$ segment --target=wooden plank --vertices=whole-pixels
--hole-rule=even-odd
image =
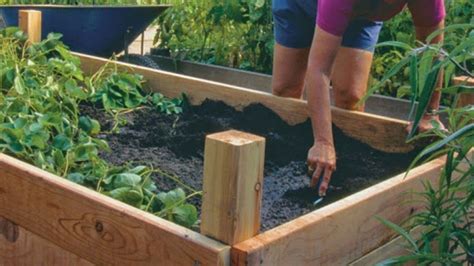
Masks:
[[[243,88],[162,71],[123,63],[117,63],[122,67],[144,76],[147,81],[148,90],[157,91],[169,97],[179,97],[183,92],[187,95],[191,104],[196,105],[200,104],[206,99],[221,101],[239,110],[251,104],[259,103],[271,109],[289,124],[293,125],[304,122],[308,119],[307,101],[279,97],[263,92]],[[345,110],[333,107],[332,111],[333,121],[335,125],[342,129],[344,133],[377,149],[387,152],[408,152],[414,149],[414,145],[405,143],[407,121],[393,119],[366,113]],[[87,55],[74,53],[81,58],[83,70],[87,73],[93,73],[109,61],[104,59]]]
[[[32,10],[20,10],[19,13],[19,28],[28,35],[28,40],[32,43],[36,43],[41,41],[42,27],[42,15],[40,11]]]
[[[332,204],[310,213],[234,246],[232,252],[232,259],[233,265],[345,265],[359,258],[386,243],[391,239],[393,232],[373,217],[377,216],[383,217],[396,223],[400,223],[421,206],[406,203],[414,196],[409,191],[420,191],[422,187],[421,180],[429,180],[436,183],[444,162],[442,157],[414,169],[406,176],[402,174],[345,198]]]
[[[233,130],[214,134],[206,136],[204,165],[203,200],[201,219],[201,233],[231,245],[244,241],[258,234],[260,227],[260,210],[262,198],[262,192],[264,161],[265,139],[258,136]]]
[[[42,265],[58,265],[81,266],[92,266],[93,264],[82,258],[57,246],[33,233],[19,226],[13,224],[4,218],[0,218],[0,229],[2,224],[8,224],[9,237],[0,234],[0,265],[9,266],[20,266],[37,265],[40,261]],[[11,238],[13,230],[15,237]]]
[[[229,265],[229,247],[205,237],[197,233],[115,200],[73,183],[3,154],[0,154],[0,215],[10,220],[56,245],[96,264],[170,265]]]
[[[461,107],[467,106],[470,105],[474,105],[474,93],[465,93],[461,95],[458,102],[458,106]],[[465,84],[469,86],[474,86],[474,78],[470,78],[466,76],[461,76],[459,77],[455,77],[453,80],[454,85]]]
[[[375,265],[387,259],[399,256],[408,255],[409,253],[407,249],[407,242],[403,237],[399,236],[373,251],[359,259],[349,264],[349,266],[360,266]],[[415,237],[415,238],[419,236],[422,232],[421,227],[417,227],[412,231],[411,235]],[[416,265],[415,263],[405,264],[406,265]]]
[[[271,84],[273,76],[264,74],[227,67],[193,62],[184,60],[179,60],[168,57],[155,55],[148,56],[160,66],[161,70],[169,71],[180,74],[213,81],[270,93],[272,92]],[[407,119],[411,108],[409,100],[374,94],[367,99],[365,106],[365,112],[394,118],[403,120]],[[333,92],[331,88],[331,99]],[[331,101],[333,105],[333,99]]]
[[[183,60],[179,60],[168,57],[156,55],[150,55],[149,57],[159,65],[161,70],[169,71],[185,75],[232,85],[271,93],[272,91],[271,85],[272,81],[272,76],[256,72],[252,72],[239,69],[216,65],[207,64]]]

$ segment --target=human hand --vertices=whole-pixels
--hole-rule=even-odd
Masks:
[[[307,160],[308,169],[312,177],[310,186],[314,188],[317,186],[320,177],[322,176],[323,178],[318,192],[321,197],[325,196],[332,174],[336,169],[336,155],[333,143],[322,142],[318,142],[309,149]]]

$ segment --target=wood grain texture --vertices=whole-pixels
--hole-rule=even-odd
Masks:
[[[258,234],[260,227],[260,209],[261,205],[264,163],[265,139],[258,136],[232,130],[209,135],[206,138],[204,164],[203,197],[201,220],[201,233],[230,245],[246,240]]]
[[[31,232],[19,226],[15,225],[17,229],[17,238],[13,241],[9,240],[5,237],[0,235],[0,265],[9,266],[49,265],[88,266],[94,265],[78,256],[59,247]],[[0,218],[0,224],[12,223],[11,222],[3,218]]]
[[[205,237],[197,233],[102,195],[3,154],[0,154],[0,215],[62,248],[90,261],[95,264],[171,265],[193,265],[197,263],[204,265],[229,265],[229,247]]]
[[[251,104],[259,103],[271,109],[290,125],[301,123],[308,119],[307,101],[278,97],[274,96],[268,93],[243,88],[172,73],[123,63],[117,63],[122,67],[144,76],[147,81],[147,86],[150,91],[157,91],[169,97],[179,97],[182,93],[186,94],[191,104],[198,105],[207,99],[221,101],[239,110]],[[414,149],[414,145],[405,143],[407,121],[399,120],[361,112],[349,111],[333,107],[332,112],[333,123],[342,129],[344,133],[377,149],[388,152],[408,152]],[[83,70],[87,73],[93,73],[108,62],[104,59],[76,53],[80,57]]]
[[[470,105],[474,105],[474,93],[465,93],[461,95],[458,102],[458,107],[462,107]],[[470,78],[466,76],[461,76],[459,77],[455,77],[453,80],[454,85],[465,84],[469,86],[474,86],[474,78]]]
[[[19,28],[28,35],[28,40],[32,43],[37,43],[41,41],[42,27],[42,14],[40,11],[32,10],[19,10]]]
[[[345,198],[332,204],[310,213],[234,246],[232,252],[232,259],[233,265],[345,265],[359,258],[386,243],[391,239],[393,232],[373,217],[379,216],[399,224],[420,206],[405,203],[414,196],[406,192],[422,190],[421,180],[430,180],[435,184],[443,165],[443,159],[438,159],[413,169],[407,177],[402,174]]]
[[[409,254],[407,247],[408,243],[404,238],[400,236],[390,241],[386,244],[376,249],[368,254],[357,260],[349,264],[349,266],[361,266],[374,265],[388,259],[400,256],[404,256]],[[410,234],[416,239],[422,232],[421,227],[416,227]],[[415,265],[417,263],[408,263],[404,266]]]

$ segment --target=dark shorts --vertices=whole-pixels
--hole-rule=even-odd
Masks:
[[[274,21],[275,38],[277,43],[283,46],[291,48],[306,48],[311,46],[315,28],[317,9],[317,0],[273,0],[272,9]],[[343,36],[342,46],[370,51],[373,51],[378,40],[379,34],[383,24],[382,22],[372,21],[365,19],[354,19],[350,24]]]

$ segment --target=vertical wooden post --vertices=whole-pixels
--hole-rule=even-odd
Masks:
[[[201,220],[201,233],[230,245],[244,241],[258,234],[260,226],[260,212],[262,192],[264,160],[265,138],[242,132],[232,130],[207,136],[205,144],[204,174],[203,187],[203,200]]]
[[[465,93],[461,95],[458,102],[458,107],[462,107],[470,105],[474,105],[474,93]],[[459,77],[455,77],[453,81],[455,85],[464,84],[468,85],[469,86],[474,86],[474,79],[465,76],[461,76]]]
[[[19,28],[28,35],[28,40],[32,43],[36,43],[41,41],[42,27],[42,15],[40,11],[32,10],[20,10],[19,13]]]

